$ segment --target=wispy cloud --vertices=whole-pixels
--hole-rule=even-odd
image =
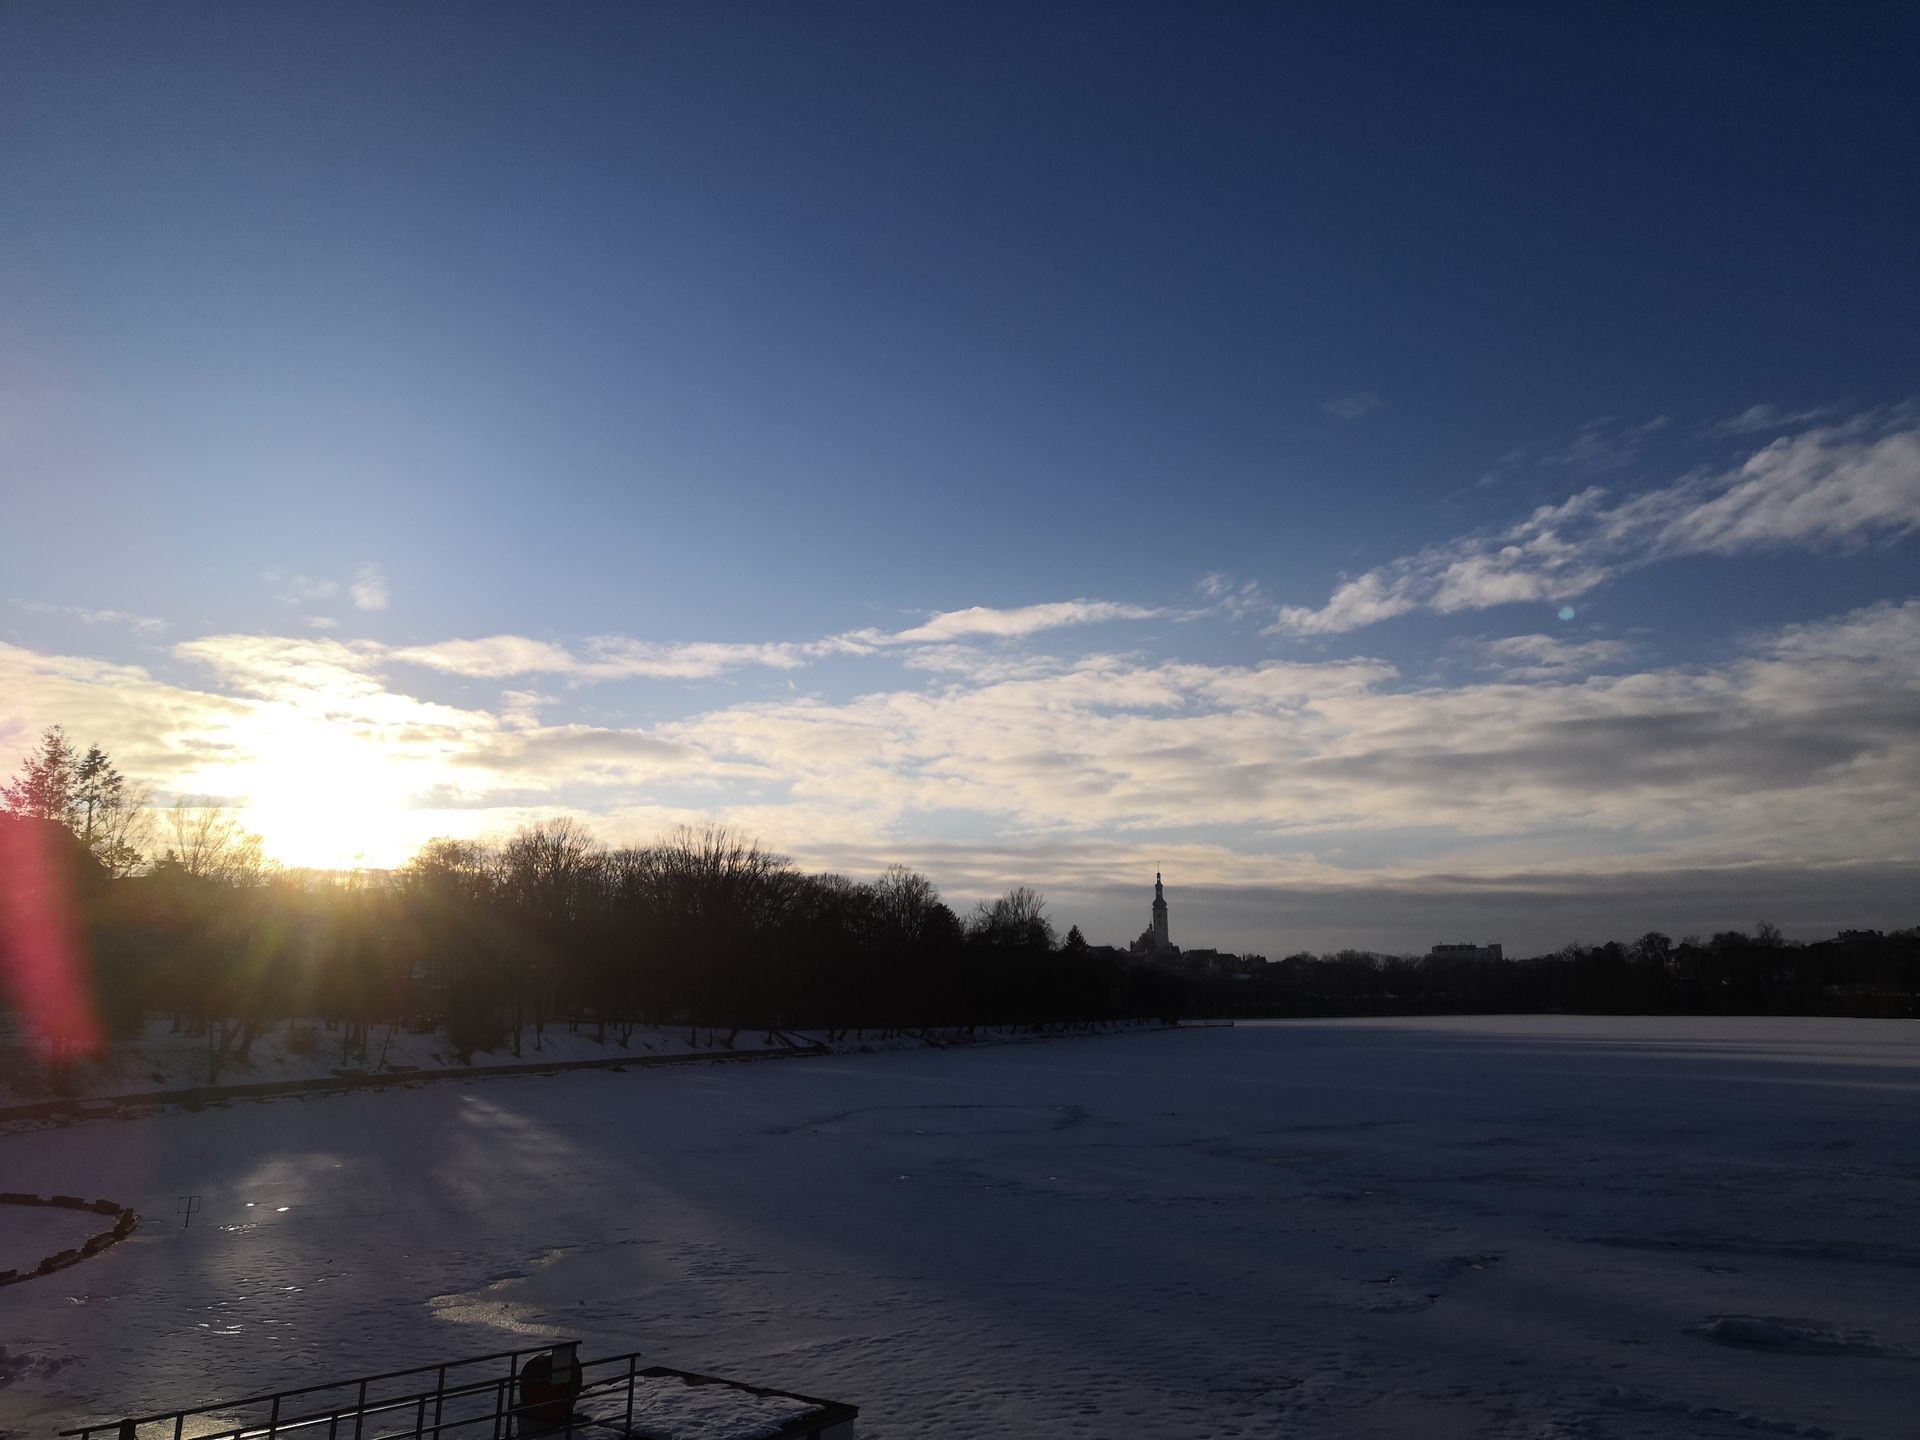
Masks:
[[[1624,422],[1610,415],[1584,422],[1569,438],[1549,444],[1520,446],[1503,455],[1467,489],[1496,486],[1522,470],[1565,469],[1594,476],[1620,470],[1638,461],[1648,446],[1672,425],[1671,418],[1663,415],[1636,422]]]
[[[1559,680],[1619,667],[1633,655],[1633,647],[1626,642],[1610,639],[1567,641],[1551,635],[1537,633],[1470,642],[1462,647],[1479,670],[1497,673],[1503,679],[1514,681]]]
[[[843,647],[835,640],[816,642],[704,642],[652,643],[617,637],[607,637],[589,641],[588,656],[576,674],[589,679],[644,678],[693,680],[709,678],[742,668],[759,667],[782,671],[800,669],[810,661],[827,654],[842,653]]]
[[[1343,633],[1421,608],[1450,614],[1517,602],[1565,600],[1585,593],[1625,570],[1682,555],[1735,553],[1794,545],[1843,548],[1920,531],[1920,431],[1908,409],[1818,428],[1774,441],[1730,469],[1692,473],[1665,487],[1615,500],[1603,487],[1589,487],[1503,531],[1465,536],[1418,551],[1341,583],[1322,607],[1283,606],[1271,632],[1307,636]]]
[[[40,601],[16,600],[15,604],[31,612],[75,619],[87,626],[123,626],[142,636],[156,636],[172,628],[171,623],[160,618],[112,609],[99,609],[75,605],[58,605]]]
[[[1338,586],[1323,607],[1282,607],[1275,623],[1267,632],[1309,636],[1344,633],[1402,615],[1419,607],[1420,601],[1408,576],[1388,571],[1370,571]],[[1410,568],[1414,562],[1425,561],[1429,567],[1439,559],[1424,552],[1412,562],[1400,562]]]
[[[1201,577],[1194,587],[1205,603],[1206,610],[1239,621],[1251,615],[1270,615],[1273,607],[1259,583],[1253,580],[1239,580],[1222,572],[1213,572]]]
[[[541,722],[539,716],[540,710],[555,703],[555,697],[534,691],[508,690],[501,695],[501,724],[514,729],[537,729]]]
[[[502,678],[530,674],[572,674],[581,663],[566,649],[558,644],[515,635],[497,635],[474,639],[459,639],[389,649],[384,654],[395,662],[473,678]]]
[[[1370,391],[1359,391],[1325,401],[1321,407],[1326,413],[1338,419],[1349,422],[1361,419],[1385,409],[1384,401],[1376,394]]]
[[[318,578],[275,570],[264,572],[262,578],[277,589],[276,597],[281,604],[295,607],[309,605],[332,598],[340,592],[341,586],[337,580]]]
[[[1646,421],[1634,423],[1621,422],[1613,417],[1604,417],[1585,423],[1564,446],[1539,453],[1534,457],[1541,463],[1562,466],[1588,472],[1616,470],[1626,467],[1637,459],[1648,442],[1665,430],[1671,422],[1667,416],[1656,416]]]
[[[349,581],[343,583],[337,579],[315,577],[278,570],[269,570],[261,577],[276,589],[276,598],[281,604],[297,608],[314,606],[324,601],[333,600],[344,592],[355,608],[365,611],[385,610],[390,602],[390,587],[380,567],[370,562],[358,567]],[[311,617],[307,623],[317,623]]]
[[[558,643],[513,634],[392,648],[383,652],[388,660],[468,677],[498,679],[524,675],[553,675],[577,682],[640,678],[702,681],[752,666],[791,671],[827,654],[860,653],[872,647],[843,636],[816,642],[650,642],[615,636],[590,638],[577,651]]]
[[[1756,404],[1737,414],[1705,426],[1701,433],[1710,438],[1742,437],[1761,433],[1784,431],[1827,419],[1838,412],[1838,406],[1824,406],[1795,411],[1769,404]]]
[[[382,653],[392,661],[475,678],[500,678],[538,674],[561,676],[575,683],[640,678],[699,681],[750,668],[792,671],[829,657],[868,655],[893,647],[911,647],[912,663],[928,668],[941,663],[941,649],[967,640],[1019,640],[1051,630],[1118,620],[1163,617],[1169,612],[1146,606],[1085,599],[1004,609],[979,607],[936,614],[924,623],[895,632],[865,629],[807,641],[743,642],[655,642],[620,636],[593,637],[575,647],[512,634],[392,648]],[[961,652],[948,648],[945,659],[956,664]]]
[[[917,646],[903,652],[902,661],[910,669],[948,675],[964,676],[976,682],[1015,678],[1025,678],[1058,672],[1066,664],[1056,656],[1011,651],[955,643]]]
[[[308,638],[223,634],[182,642],[171,648],[176,657],[207,670],[225,684],[244,693],[279,699],[316,695],[342,701],[379,693],[382,689],[375,668],[381,648],[368,642],[349,642],[320,637]]]
[[[887,643],[922,643],[950,641],[978,637],[1007,638],[1023,637],[1055,629],[1115,621],[1156,618],[1164,613],[1156,608],[1110,601],[1080,599],[1001,609],[976,606],[961,610],[938,613],[921,625],[884,637]]]
[[[379,611],[387,609],[391,599],[388,583],[379,567],[370,563],[359,567],[350,586],[350,596],[355,608],[366,611]]]
[[[542,784],[550,784],[559,777],[574,782],[628,784],[672,772],[710,765],[707,757],[686,745],[665,741],[641,731],[573,724],[525,727],[492,735],[483,744],[456,755],[456,764],[495,771],[523,784],[537,777]]]

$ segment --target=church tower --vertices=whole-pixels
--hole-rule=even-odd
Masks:
[[[1152,906],[1152,945],[1155,953],[1165,953],[1171,948],[1168,927],[1168,908],[1164,897],[1161,875],[1156,871],[1155,896]]]

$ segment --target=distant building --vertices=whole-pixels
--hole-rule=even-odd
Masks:
[[[1267,964],[1265,957],[1253,954],[1239,955],[1209,947],[1183,949],[1171,942],[1168,907],[1161,873],[1156,872],[1149,926],[1123,951],[1101,947],[1092,947],[1094,953],[1148,960],[1185,975],[1202,978],[1249,979]]]
[[[1434,945],[1429,952],[1429,958],[1436,960],[1487,961],[1497,962],[1503,960],[1502,946],[1498,944],[1480,945],[1472,943],[1443,943]]]
[[[1167,904],[1165,900],[1161,875],[1156,871],[1156,876],[1149,928],[1134,941],[1130,949],[1133,954],[1157,957],[1174,957],[1180,954],[1179,949],[1170,942]]]

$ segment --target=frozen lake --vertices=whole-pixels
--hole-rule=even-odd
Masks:
[[[0,1428],[38,1436],[77,1420],[496,1349],[551,1335],[860,1404],[863,1438],[1305,1436],[1578,1440],[1912,1435],[1920,1366],[1920,1026],[1903,1022],[1542,1017],[1257,1025],[954,1051],[432,1085],[0,1135],[0,1188],[114,1198],[146,1217],[133,1239],[74,1269],[0,1290]],[[178,1194],[205,1197],[189,1230],[172,1217]]]

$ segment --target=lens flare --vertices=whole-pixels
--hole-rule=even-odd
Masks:
[[[77,844],[58,824],[0,817],[0,975],[13,1006],[63,1057],[97,1052],[102,1039],[91,998],[85,956],[73,904],[71,873]]]

